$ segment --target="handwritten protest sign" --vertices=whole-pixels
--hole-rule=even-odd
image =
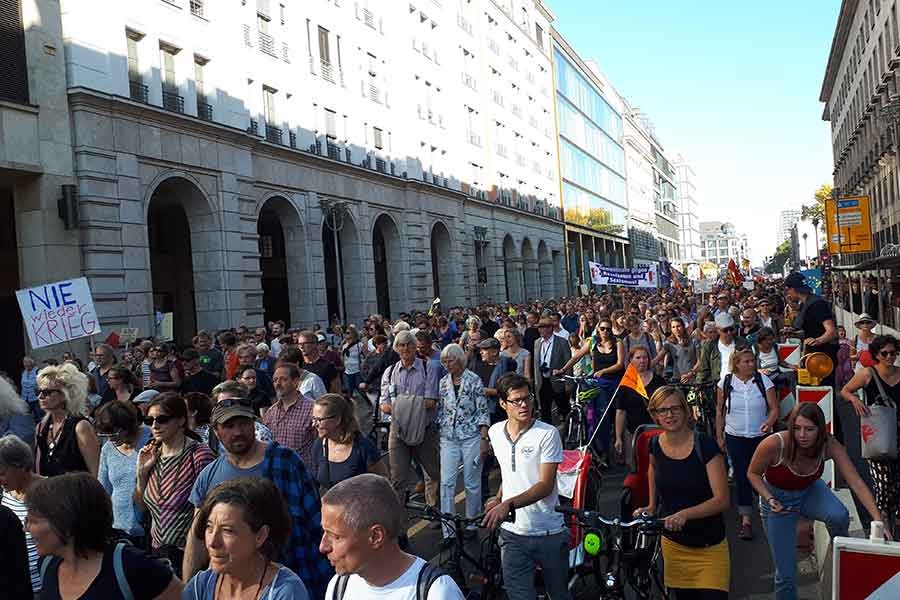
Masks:
[[[86,278],[82,277],[20,290],[15,292],[32,348],[40,348],[100,333],[100,326]]]
[[[626,268],[607,267],[600,264],[588,261],[592,284],[600,285],[615,285],[644,288],[657,288],[657,265],[653,264]]]
[[[136,340],[138,336],[139,332],[139,328],[135,327],[121,327],[119,333],[120,339],[120,343],[127,344],[133,344]]]

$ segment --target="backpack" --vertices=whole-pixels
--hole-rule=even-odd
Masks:
[[[122,555],[125,546],[131,544],[126,541],[121,541],[116,544],[113,555],[113,564],[115,573],[115,577],[120,591],[125,600],[135,600],[129,583],[125,574]],[[43,587],[45,574],[51,563],[59,561],[59,557],[51,556],[41,563],[40,570],[40,579]]]
[[[421,569],[417,577],[416,592],[416,600],[427,600],[429,591],[431,587],[438,578],[448,574],[445,570],[430,563],[426,562]],[[351,574],[344,574],[338,576],[334,586],[331,600],[343,600]]]
[[[733,389],[732,383],[733,373],[729,373],[725,375],[723,383],[723,394],[725,403],[726,413],[730,413],[730,401],[731,393]],[[766,389],[761,374],[756,370],[753,375],[753,380],[760,392],[764,400],[766,400]]]

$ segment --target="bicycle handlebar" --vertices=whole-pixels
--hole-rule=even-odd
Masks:
[[[707,387],[713,387],[717,385],[719,381],[712,380],[701,382],[682,382],[678,380],[674,380],[666,383],[666,385],[679,388],[688,389],[701,389]]]
[[[475,524],[480,525],[487,513],[481,513],[473,517],[464,517],[460,515],[451,513],[444,513],[425,503],[413,501],[406,501],[406,508],[415,511],[420,514],[421,518],[430,521],[439,521],[450,524],[455,524],[466,525]],[[510,522],[515,522],[515,511],[513,508],[504,520]]]
[[[609,519],[598,512],[560,506],[556,506],[555,511],[568,516],[573,516],[582,524],[588,526],[595,526],[600,524],[615,528],[627,529],[638,528],[652,530],[663,530],[666,520],[653,518],[647,515],[644,515],[632,521],[623,521],[618,518]]]
[[[563,375],[558,377],[554,376],[553,379],[557,381],[569,381],[574,383],[578,383],[591,382],[598,381],[598,379],[592,375],[588,376],[579,376]]]

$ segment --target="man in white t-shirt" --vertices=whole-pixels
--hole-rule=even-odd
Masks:
[[[513,372],[502,376],[497,384],[500,405],[506,412],[508,419],[489,428],[488,437],[501,471],[501,485],[496,497],[488,501],[483,525],[490,528],[501,527],[500,540],[504,584],[508,597],[517,600],[532,600],[537,596],[534,583],[536,567],[540,564],[545,588],[551,600],[568,600],[568,533],[561,514],[554,511],[558,498],[556,477],[558,465],[564,460],[560,434],[556,428],[534,418],[534,397],[528,380]],[[514,522],[507,522],[506,518],[512,510],[516,513]]]
[[[405,553],[400,549],[398,539],[405,524],[405,510],[388,480],[375,474],[362,474],[343,481],[330,488],[322,499],[322,525],[324,533],[320,545],[320,551],[325,554],[337,572],[328,585],[324,600],[464,600],[460,589],[449,575],[435,573],[429,564],[429,573],[438,576],[422,577],[425,596],[419,597],[419,574],[428,564],[421,558]]]

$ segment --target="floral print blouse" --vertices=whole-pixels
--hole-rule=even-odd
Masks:
[[[451,374],[447,374],[439,382],[439,399],[437,420],[442,438],[456,440],[465,440],[479,435],[479,426],[490,426],[490,419],[487,399],[484,393],[484,387],[480,377],[472,371],[467,369],[462,373],[458,393],[454,388]]]

